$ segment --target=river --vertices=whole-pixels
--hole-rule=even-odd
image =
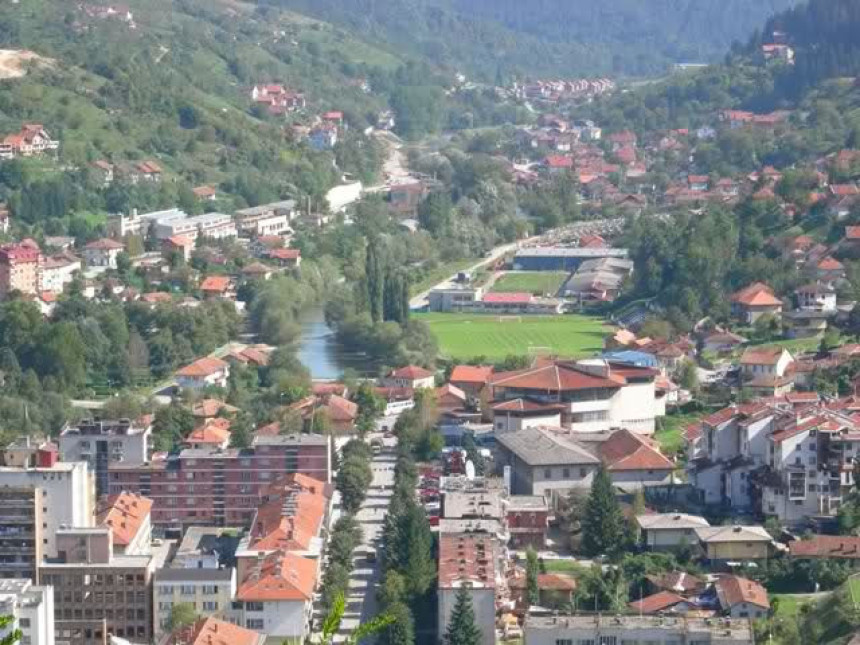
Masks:
[[[334,331],[327,325],[322,308],[315,308],[304,312],[299,318],[301,329],[297,355],[299,359],[308,369],[315,380],[335,380],[340,379],[345,369],[350,369],[361,377],[377,376],[377,367],[369,361],[366,355],[360,352],[349,352],[342,349],[336,342]]]

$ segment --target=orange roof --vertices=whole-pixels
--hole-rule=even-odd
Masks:
[[[329,395],[325,406],[332,421],[354,422],[358,415],[358,405],[352,401],[335,394]]]
[[[262,645],[265,640],[265,636],[259,633],[211,616],[207,618],[200,618],[192,624],[178,629],[169,635],[164,645]]]
[[[860,239],[860,226],[846,226],[845,238],[851,240],[856,240]]]
[[[242,601],[311,601],[317,579],[318,569],[318,561],[281,551],[277,551],[266,557],[250,572],[237,591],[236,598]]]
[[[153,504],[152,500],[132,493],[123,492],[117,495],[110,496],[103,507],[97,512],[97,524],[109,526],[113,535],[113,541],[115,545],[126,546],[131,543],[149,516]]]
[[[203,198],[215,196],[218,190],[213,186],[209,185],[205,185],[203,186],[199,186],[192,189],[193,194],[199,198]]]
[[[149,292],[141,295],[141,300],[148,303],[164,303],[171,302],[173,298],[172,295],[166,292]]]
[[[633,611],[644,614],[651,614],[666,610],[682,602],[685,602],[685,598],[675,593],[668,591],[662,591],[637,601],[628,603],[628,607]]]
[[[182,368],[176,372],[177,376],[194,377],[205,377],[214,374],[227,368],[227,363],[217,358],[211,357],[204,357]]]
[[[817,268],[823,270],[839,270],[844,268],[843,264],[831,256],[827,256],[818,263]]]
[[[187,236],[179,234],[180,235],[174,235],[167,238],[167,241],[171,244],[178,247],[194,247],[194,240]]]
[[[672,470],[674,467],[671,461],[663,455],[644,438],[626,429],[622,429],[615,432],[599,446],[599,455],[606,464],[609,471],[632,470]]]
[[[391,371],[389,377],[412,380],[424,379],[434,376],[434,373],[427,370],[419,366],[414,366],[410,365]]]
[[[775,297],[773,290],[766,284],[759,282],[755,282],[735,293],[731,296],[731,301],[747,306],[778,306],[782,304],[782,301]]]
[[[223,293],[229,289],[231,285],[231,278],[227,276],[209,276],[201,283],[200,287],[201,291],[206,291],[210,292]]]
[[[765,608],[770,607],[767,593],[763,586],[756,582],[735,575],[723,575],[716,581],[715,585],[720,604],[724,609],[728,609],[740,603],[749,603]]]
[[[773,365],[777,364],[785,350],[781,347],[766,348],[754,347],[750,347],[744,351],[740,359],[740,364],[757,365]]]
[[[564,391],[595,388],[618,388],[626,384],[626,379],[621,376],[611,374],[607,377],[591,374],[566,364],[556,362],[519,371],[495,374],[491,382],[494,387],[547,391]]]
[[[456,365],[452,371],[449,381],[454,382],[480,384],[487,384],[494,371],[493,366],[484,366]]]
[[[251,540],[249,548],[260,551],[278,550],[291,551],[303,551],[309,548],[313,539],[320,534],[326,511],[327,501],[323,491],[324,486],[318,481],[313,493],[296,486],[288,488],[277,494],[273,494],[258,509],[251,528]]]
[[[92,250],[120,250],[125,248],[123,244],[112,239],[108,238],[102,238],[89,243],[85,247],[85,249]]]
[[[237,408],[217,399],[208,398],[210,399],[204,399],[192,405],[191,409],[192,413],[195,417],[216,417],[220,412],[231,413],[239,412]]]
[[[213,418],[208,420],[202,425],[192,431],[184,442],[188,444],[210,444],[221,445],[230,440],[231,434],[229,430],[231,424],[230,420],[223,418]]]
[[[821,558],[860,559],[860,537],[849,536],[814,535],[811,539],[797,540],[790,543],[789,548],[791,556],[801,558]]]

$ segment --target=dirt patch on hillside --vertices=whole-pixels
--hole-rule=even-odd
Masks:
[[[26,74],[28,69],[34,65],[39,66],[51,66],[55,63],[52,59],[46,58],[28,50],[6,50],[0,49],[0,79],[10,79],[23,77]]]

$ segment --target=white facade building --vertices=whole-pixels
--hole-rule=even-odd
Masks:
[[[155,222],[154,232],[157,239],[162,240],[178,235],[183,235],[193,240],[199,237],[215,239],[235,238],[238,234],[233,218],[229,215],[220,213],[208,213],[203,215],[181,218],[160,219]]]
[[[22,634],[21,645],[55,645],[54,624],[54,596],[52,587],[35,586],[28,580],[0,580],[0,616],[8,616],[12,618],[12,622],[4,628],[0,628],[0,641],[12,631],[20,630]]]

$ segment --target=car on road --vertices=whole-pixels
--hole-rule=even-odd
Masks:
[[[377,550],[371,547],[367,549],[365,558],[367,562],[374,563],[377,561]]]

